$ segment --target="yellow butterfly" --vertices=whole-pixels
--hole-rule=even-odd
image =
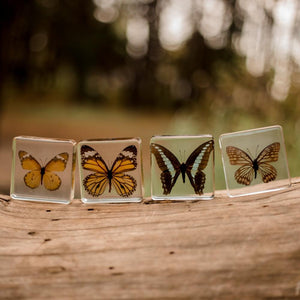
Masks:
[[[131,176],[124,173],[130,171],[137,169],[137,164],[136,160],[137,150],[135,146],[131,145],[123,149],[123,150],[117,157],[109,170],[105,162],[98,152],[91,147],[84,144],[81,148],[81,162],[83,169],[95,172],[87,176],[83,181],[83,186],[88,193],[94,197],[96,197],[104,193],[106,186],[109,185],[109,192],[111,192],[112,184],[120,196],[125,197],[132,195],[135,190],[137,185],[136,180]]]
[[[42,167],[40,163],[31,155],[24,151],[19,151],[18,155],[23,169],[31,171],[25,174],[24,179],[25,185],[30,188],[34,189],[42,185],[49,191],[54,191],[58,189],[61,185],[61,180],[59,176],[52,172],[60,172],[65,170],[69,155],[65,152],[61,153],[57,155],[49,161],[46,165]]]

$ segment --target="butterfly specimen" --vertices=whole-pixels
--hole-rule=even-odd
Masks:
[[[96,197],[104,193],[104,192],[108,184],[108,192],[110,193],[113,185],[118,194],[123,197],[127,197],[133,194],[136,189],[137,184],[135,179],[131,176],[124,173],[130,171],[137,169],[136,155],[137,157],[137,148],[133,145],[128,146],[121,151],[109,169],[107,165],[98,152],[91,147],[84,144],[81,148],[81,162],[83,169],[95,172],[84,178],[83,185],[87,192],[94,197]]]
[[[192,152],[188,158],[185,163],[180,163],[174,154],[169,150],[161,145],[153,143],[151,145],[151,151],[155,157],[158,165],[161,171],[160,178],[162,185],[164,195],[167,195],[171,193],[172,189],[176,182],[179,175],[181,174],[182,176],[183,183],[185,183],[185,175],[187,175],[192,186],[196,194],[202,195],[205,184],[206,176],[204,172],[202,172],[206,167],[208,163],[210,154],[214,147],[214,140],[209,140],[198,147]]]
[[[65,152],[61,153],[57,155],[49,161],[46,165],[42,167],[40,163],[31,155],[24,151],[19,151],[18,154],[21,164],[22,168],[30,171],[24,175],[24,179],[25,185],[30,188],[34,189],[42,185],[49,191],[54,191],[58,189],[61,185],[61,181],[60,177],[53,172],[60,172],[65,170],[69,155]]]
[[[251,184],[253,178],[257,178],[257,173],[260,174],[264,183],[275,180],[277,175],[277,171],[274,166],[269,163],[278,161],[280,147],[280,143],[276,142],[265,147],[258,155],[254,160],[244,151],[236,147],[231,146],[227,146],[226,151],[231,165],[242,165],[235,172],[234,176],[236,181],[241,184],[247,185]]]

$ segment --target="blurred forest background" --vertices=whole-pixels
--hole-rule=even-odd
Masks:
[[[143,138],[143,152],[146,196],[149,196],[149,139],[154,134],[214,134],[216,142],[216,189],[223,189],[225,185],[217,137],[222,133],[278,124],[284,129],[291,176],[300,176],[300,140],[298,134],[300,130],[300,2],[296,0],[95,0],[1,0],[0,5],[0,162],[1,169],[0,193],[9,193],[12,138],[17,135],[31,135],[80,139],[93,138],[137,136]]]

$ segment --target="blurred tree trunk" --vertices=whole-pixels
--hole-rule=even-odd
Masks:
[[[15,14],[16,14],[14,1],[4,0],[0,2],[0,16],[1,20],[0,27],[0,81],[0,121],[1,123],[3,112],[4,92],[3,90],[4,86],[4,82],[8,79],[6,78],[9,73],[8,59],[9,53],[7,53],[9,48],[10,40],[11,25],[15,19]],[[2,141],[2,126],[0,126],[0,144]]]
[[[135,108],[143,108],[141,107],[150,108],[148,107],[155,108],[159,103],[159,99],[155,98],[155,93],[157,89],[157,84],[155,76],[155,72],[160,59],[162,55],[163,50],[160,45],[158,37],[158,30],[157,25],[158,21],[157,14],[157,7],[160,2],[156,0],[149,3],[142,3],[139,5],[147,6],[147,18],[149,25],[149,36],[148,49],[147,53],[144,57],[137,59],[131,59],[130,64],[132,64],[133,68],[134,77],[131,90],[128,101],[129,105]]]

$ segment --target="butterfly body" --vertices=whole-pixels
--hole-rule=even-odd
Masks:
[[[275,167],[269,164],[278,160],[280,148],[280,143],[276,142],[265,147],[258,155],[255,159],[251,158],[245,151],[236,147],[230,146],[226,146],[226,151],[231,165],[240,165],[240,167],[236,170],[234,175],[235,179],[238,183],[246,185],[250,185],[253,179],[257,179],[257,174],[260,174],[264,183],[266,183],[275,180],[277,176],[277,171]]]
[[[58,189],[61,185],[61,180],[59,176],[54,172],[60,172],[65,170],[69,155],[65,152],[61,153],[57,155],[48,162],[45,166],[41,166],[41,164],[31,155],[25,151],[20,150],[18,154],[21,164],[22,168],[29,171],[29,172],[25,174],[24,178],[24,182],[27,187],[34,189],[42,185],[49,191],[54,191]]]
[[[193,151],[185,162],[181,163],[179,161],[173,153],[165,147],[161,145],[154,143],[151,144],[151,153],[155,156],[158,166],[161,171],[160,178],[162,185],[164,195],[170,194],[180,174],[182,175],[183,184],[185,182],[186,174],[196,194],[202,195],[206,178],[206,177],[203,171],[206,167],[208,163],[210,152],[214,149],[214,144],[213,140],[209,140],[209,141],[202,144]]]
[[[103,194],[108,185],[108,192],[111,193],[113,186],[118,194],[123,197],[127,197],[133,194],[136,189],[137,184],[135,179],[131,175],[125,174],[125,172],[132,171],[137,168],[136,155],[137,157],[137,150],[134,145],[130,145],[122,150],[117,157],[109,169],[104,160],[96,150],[86,144],[81,147],[81,164],[83,169],[94,172],[84,178],[83,183],[84,188],[88,193],[94,197],[97,197]]]
[[[257,160],[258,159],[254,159],[252,162],[252,166],[254,171],[254,176],[255,180],[257,177],[257,173],[259,169],[259,164]]]
[[[112,181],[111,183],[113,176],[111,168],[109,171],[108,169],[107,176],[107,177],[109,181],[109,192],[111,192],[111,185]]]
[[[108,192],[111,193],[112,186],[112,182],[113,176],[114,176],[112,170],[112,166],[109,170],[108,168],[107,171],[106,177],[108,181],[108,187],[109,185]],[[122,184],[120,184],[121,188],[124,188]],[[98,187],[100,186],[99,184]]]
[[[40,171],[41,177],[41,186],[43,183],[43,178],[45,174],[45,167],[42,167]]]
[[[187,167],[185,163],[182,163],[180,166],[180,170],[182,177],[183,183],[185,183],[185,177],[187,169]]]

